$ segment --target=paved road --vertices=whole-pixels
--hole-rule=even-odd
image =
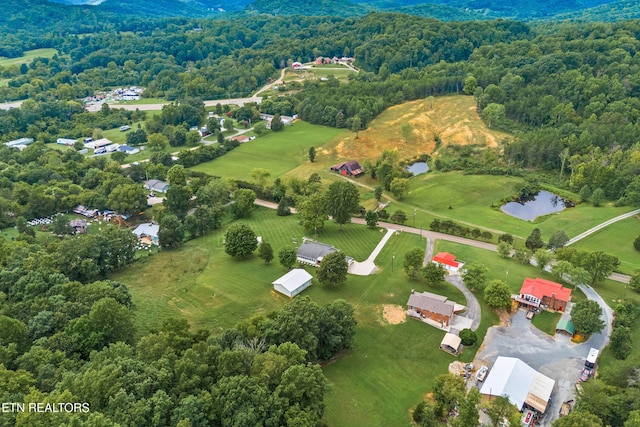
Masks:
[[[621,215],[606,221],[572,238],[567,242],[565,246],[571,245],[572,244],[598,231],[605,227],[614,223],[631,217],[640,214],[640,209],[638,209]]]
[[[450,275],[445,276],[445,281],[457,288],[464,294],[466,301],[466,311],[464,316],[472,320],[472,324],[470,329],[474,331],[478,328],[481,321],[481,310],[480,305],[475,295],[467,288],[459,274],[455,273]]]
[[[18,108],[23,104],[24,100],[20,100],[22,101],[17,101],[4,103],[0,103],[0,109],[4,110],[8,110],[12,108]]]

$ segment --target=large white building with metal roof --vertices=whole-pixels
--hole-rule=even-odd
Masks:
[[[274,290],[283,294],[291,298],[297,295],[312,284],[312,275],[303,269],[293,269],[273,282]]]
[[[554,380],[540,373],[519,359],[510,357],[499,356],[496,360],[481,389],[481,394],[485,396],[504,396],[521,411],[525,406],[528,406],[544,414],[548,404],[555,384]]]

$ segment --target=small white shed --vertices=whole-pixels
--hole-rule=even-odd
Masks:
[[[293,269],[283,276],[272,282],[275,290],[291,298],[301,293],[305,289],[311,285],[311,281],[313,276],[303,269]]]

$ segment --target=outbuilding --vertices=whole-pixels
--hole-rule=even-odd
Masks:
[[[274,290],[291,298],[301,293],[301,292],[312,284],[312,275],[303,269],[293,269],[273,282]]]
[[[460,351],[462,346],[461,343],[461,339],[458,335],[451,333],[447,332],[444,337],[440,345],[440,348],[445,351],[454,355],[457,355]]]
[[[447,252],[438,252],[432,259],[432,263],[433,263],[442,267],[446,270],[452,272],[458,272],[464,263],[457,261],[455,256]]]

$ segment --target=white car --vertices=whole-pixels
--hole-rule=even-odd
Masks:
[[[486,377],[488,372],[488,368],[486,366],[482,366],[478,371],[476,374],[476,379],[479,383],[480,382],[484,381]]]

